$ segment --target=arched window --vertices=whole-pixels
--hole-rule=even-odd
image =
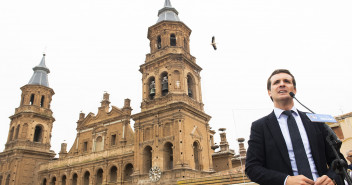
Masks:
[[[12,141],[13,140],[14,128],[13,126],[10,131],[9,140],[10,141]]]
[[[96,178],[96,185],[102,185],[103,179],[103,171],[104,170],[100,169],[97,171]]]
[[[95,145],[95,151],[102,151],[104,146],[103,145],[103,141],[101,140],[103,140],[101,136],[99,136],[96,138]]]
[[[194,86],[194,82],[193,78],[189,75],[187,75],[187,93],[189,97],[194,98],[194,90],[195,92],[194,88],[195,90]]]
[[[42,142],[43,132],[42,126],[41,125],[37,125],[35,128],[34,136],[33,141],[34,142]]]
[[[116,166],[112,166],[110,170],[110,182],[117,182],[117,167]]]
[[[89,185],[90,178],[90,174],[89,171],[87,171],[84,173],[83,180],[83,185]]]
[[[133,172],[133,165],[130,163],[125,166],[124,176],[124,180],[126,181],[130,181],[132,178],[131,176]]]
[[[61,181],[62,181],[61,185],[66,185],[66,181],[67,179],[66,175],[63,175]]]
[[[15,136],[15,140],[18,139],[19,129],[20,131],[20,125],[18,125],[16,129]]]
[[[5,185],[9,185],[10,183],[10,174],[9,174],[6,179]]]
[[[175,34],[171,34],[170,37],[170,45],[172,46],[176,46],[176,38]]]
[[[56,185],[56,177],[53,177],[51,181],[51,185]]]
[[[162,96],[163,96],[167,95],[169,91],[168,84],[168,74],[167,72],[163,72],[161,75],[161,83],[162,87],[161,92]]]
[[[47,183],[46,177],[45,179],[44,177],[42,184],[42,185],[46,185]]]
[[[43,107],[44,107],[44,102],[45,98],[44,94],[41,98],[41,101],[40,106]]]
[[[148,81],[148,96],[150,100],[154,99],[156,91],[155,86],[155,79],[154,77],[150,77]]]
[[[152,148],[150,146],[146,146],[148,147],[145,147],[143,153],[144,169],[144,173],[148,173],[152,166]]]
[[[31,94],[30,101],[30,105],[33,105],[35,96],[34,94]]]
[[[160,34],[157,38],[157,49],[161,49],[161,37]]]
[[[72,185],[77,185],[78,175],[75,173],[72,178]]]
[[[164,169],[168,170],[173,169],[173,144],[169,142],[167,142],[164,146]]]
[[[200,161],[200,148],[198,142],[195,141],[193,144],[193,151],[194,155],[193,153],[194,158],[195,168],[197,170],[201,170]]]

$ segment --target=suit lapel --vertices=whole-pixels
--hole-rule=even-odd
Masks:
[[[286,144],[278,122],[276,117],[274,111],[272,113],[268,115],[268,119],[266,123],[270,132],[271,132],[272,137],[274,140],[280,152],[283,157],[284,161],[289,167],[289,169],[293,169],[292,168],[290,161]],[[293,175],[292,173],[291,175]]]

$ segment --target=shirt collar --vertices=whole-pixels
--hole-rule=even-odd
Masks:
[[[281,108],[274,107],[274,112],[277,119],[279,119],[282,114],[284,110],[280,109]],[[291,111],[295,112],[294,113],[294,115],[298,115],[298,113],[297,109],[293,106],[291,109]]]

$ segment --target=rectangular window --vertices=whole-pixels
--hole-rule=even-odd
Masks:
[[[116,134],[112,134],[114,135],[111,135],[111,146],[115,146],[116,144]]]
[[[88,142],[86,142],[88,141],[84,142],[83,148],[83,152],[87,152],[88,150]]]

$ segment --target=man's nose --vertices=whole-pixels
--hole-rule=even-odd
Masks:
[[[279,84],[280,87],[285,87],[285,84],[282,80]]]

